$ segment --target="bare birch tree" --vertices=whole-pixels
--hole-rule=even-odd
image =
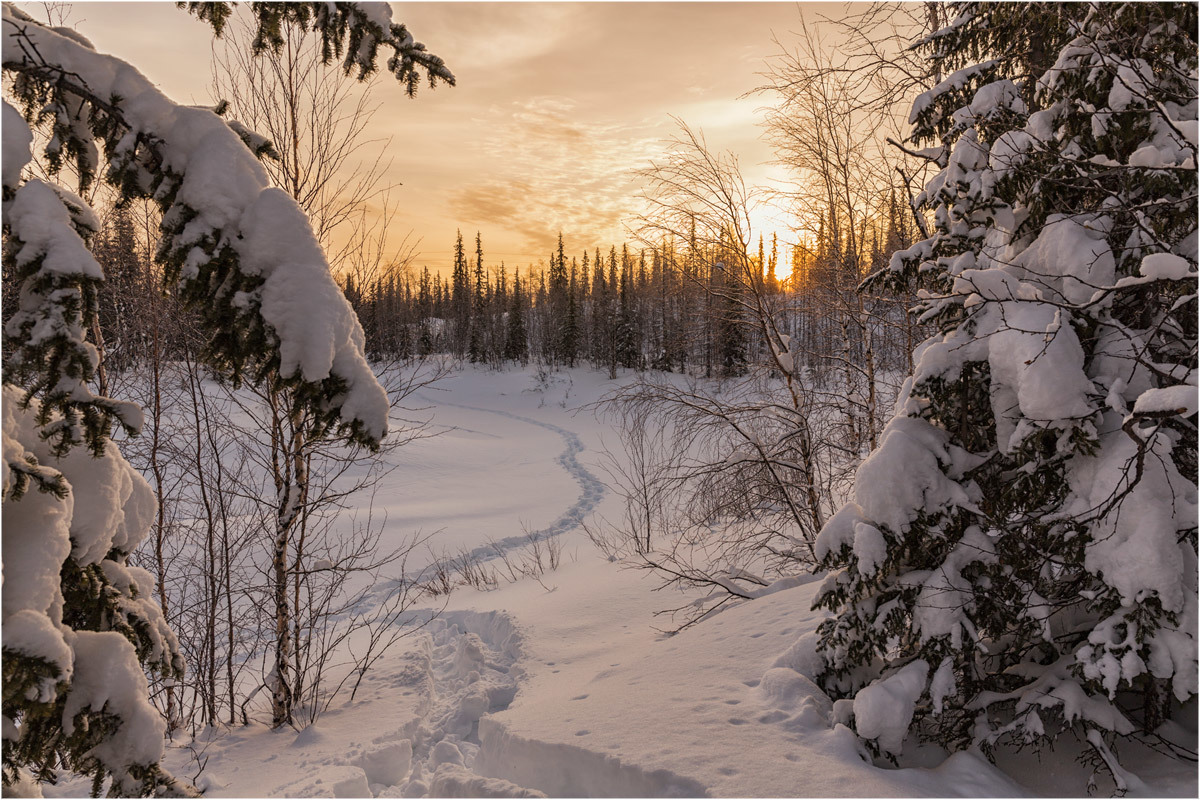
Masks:
[[[810,545],[831,507],[829,465],[835,462],[811,427],[823,412],[816,406],[817,396],[784,328],[788,298],[767,280],[762,261],[751,256],[752,218],[762,197],[747,186],[735,156],[711,151],[702,135],[683,124],[663,159],[641,173],[647,210],[638,220],[638,237],[653,247],[669,241],[688,242],[683,279],[703,296],[714,341],[706,375],[716,361],[721,380],[690,379],[683,387],[673,377],[648,374],[607,396],[598,408],[616,421],[629,459],[615,459],[609,472],[628,503],[624,522],[592,528],[593,539],[613,556],[660,575],[666,586],[706,589],[708,594],[668,611],[684,615],[684,625],[692,624],[729,601],[748,598],[774,580],[796,572],[814,561]],[[743,370],[729,370],[729,336],[761,357],[746,359]]]
[[[230,25],[226,46],[215,54],[212,91],[228,106],[228,115],[273,143],[278,158],[264,162],[270,177],[306,211],[335,271],[348,267],[360,279],[377,277],[412,254],[406,243],[391,259],[386,253],[389,213],[374,223],[367,220],[368,203],[379,202],[387,209],[386,140],[368,138],[369,126],[378,107],[373,77],[357,83],[346,81],[338,65],[323,63],[320,38],[293,25],[282,28],[280,46],[253,53],[254,22],[243,19]],[[390,436],[365,477],[351,477],[350,465],[369,455],[358,448],[327,446],[308,437],[312,423],[286,390],[268,387],[257,396],[255,409],[241,398],[235,400],[263,435],[256,440],[264,449],[259,464],[270,477],[274,499],[267,580],[273,613],[272,654],[265,682],[271,693],[273,726],[293,724],[296,705],[304,701],[307,722],[313,720],[324,661],[314,649],[327,634],[327,623],[347,584],[347,576],[364,572],[378,576],[379,570],[401,560],[406,547],[379,559],[363,548],[363,540],[342,539],[333,520],[347,498],[379,481],[383,455],[419,434],[413,431]],[[441,374],[429,363],[407,374],[397,363],[380,370],[395,409],[404,397]],[[373,157],[357,159],[372,144],[379,148]],[[315,562],[333,565],[315,569]]]
[[[794,181],[779,195],[811,242],[802,274],[794,276],[792,290],[807,324],[800,346],[811,354],[824,379],[831,376],[842,403],[846,446],[864,454],[875,447],[891,397],[900,386],[892,376],[910,365],[902,350],[888,343],[899,336],[909,343],[918,339],[915,321],[908,312],[916,297],[863,292],[858,286],[889,252],[905,245],[922,219],[912,208],[909,185],[925,163],[889,143],[902,138],[904,100],[933,80],[927,65],[907,48],[907,44],[945,13],[937,4],[902,6],[875,4],[846,18],[802,24],[793,45],[781,48],[764,75],[768,82],[759,91],[772,100],[764,124],[780,163],[790,170]],[[880,356],[894,356],[887,364]]]

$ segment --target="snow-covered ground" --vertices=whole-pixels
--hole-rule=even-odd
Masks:
[[[813,632],[822,615],[810,609],[817,582],[805,582],[731,609],[669,638],[657,631],[667,624],[652,612],[681,603],[654,591],[654,578],[609,562],[593,548],[579,522],[594,512],[618,520],[622,501],[600,483],[599,452],[615,436],[582,407],[614,387],[603,372],[581,369],[540,379],[534,370],[499,372],[466,368],[423,392],[420,399],[442,435],[404,447],[374,503],[387,512],[387,536],[397,542],[418,530],[433,534],[431,554],[451,554],[476,547],[487,558],[491,541],[513,549],[528,532],[555,536],[562,545],[562,565],[537,580],[502,582],[491,592],[460,588],[433,622],[392,650],[366,680],[353,703],[336,706],[309,729],[272,731],[259,724],[219,731],[172,749],[167,766],[215,796],[741,796],[982,796],[1085,795],[1087,770],[1073,763],[1077,751],[1066,745],[1039,761],[1033,756],[1008,757],[999,769],[978,755],[918,749],[901,769],[872,765],[848,728],[831,723],[831,703],[813,683]],[[1123,750],[1149,796],[1196,796],[1195,766]],[[1195,748],[1196,726],[1176,732]]]

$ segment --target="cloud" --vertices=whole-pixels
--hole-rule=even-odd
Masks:
[[[444,270],[450,262],[454,230],[482,233],[487,261],[505,260],[510,267],[547,258],[561,229],[571,253],[632,239],[626,227],[641,209],[639,182],[633,171],[661,158],[666,141],[676,132],[672,114],[705,131],[712,148],[737,151],[749,182],[757,182],[771,151],[760,140],[755,109],[762,99],[741,96],[760,82],[758,61],[774,49],[767,31],[795,18],[796,9],[786,4],[530,4],[418,3],[405,5],[398,12],[432,51],[444,57],[460,79],[457,88],[424,93],[416,103],[389,103],[380,115],[396,133],[394,176],[405,183],[406,218],[424,237],[427,262]]]
[[[482,186],[471,186],[461,190],[452,198],[451,203],[456,217],[470,224],[507,227],[513,225],[518,219],[514,200],[528,194],[528,184],[515,182],[508,185],[493,183]]]
[[[396,18],[409,24],[415,36],[428,45],[431,51],[441,56],[460,79],[471,82],[504,75],[519,64],[542,57],[559,47],[563,39],[571,35],[579,12],[572,4],[546,3],[484,3],[412,3],[393,7]]]
[[[659,150],[660,134],[641,123],[604,122],[587,116],[577,102],[561,96],[536,96],[493,108],[482,123],[488,131],[479,143],[478,165],[486,180],[456,189],[449,198],[450,213],[466,227],[499,228],[520,242],[520,249],[529,254],[549,254],[562,230],[574,250],[617,242],[627,238],[622,224],[635,207],[637,187],[632,171]]]

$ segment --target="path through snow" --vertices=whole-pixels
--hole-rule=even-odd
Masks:
[[[506,708],[515,696],[522,673],[519,663],[521,638],[508,615],[501,612],[450,611],[431,621],[419,635],[414,646],[400,659],[372,675],[364,706],[383,712],[366,724],[346,729],[344,719],[328,719],[299,732],[284,752],[261,759],[268,763],[281,755],[295,767],[283,772],[291,777],[264,793],[271,796],[396,797],[534,797],[542,795],[498,778],[485,778],[472,770],[480,751],[479,719],[488,713]],[[394,705],[386,701],[401,696],[410,698],[397,717],[389,717]],[[205,789],[227,789],[223,782],[209,774]],[[358,742],[351,737],[382,729],[368,741]],[[226,749],[241,745],[237,732],[224,745]]]
[[[411,674],[420,685],[421,698],[418,716],[406,727],[413,769],[404,782],[389,787],[373,786],[376,796],[401,796],[470,797],[489,796],[518,797],[542,796],[500,779],[483,777],[472,770],[480,751],[479,720],[486,714],[507,708],[515,697],[522,672],[519,662],[521,637],[510,617],[502,612],[453,611],[433,621],[420,645],[410,654]]]
[[[538,541],[560,535],[580,526],[585,516],[593,510],[605,494],[605,486],[580,463],[577,457],[585,448],[579,437],[573,432],[553,424],[501,410],[485,408],[442,400],[434,401],[421,396],[424,402],[495,415],[545,429],[555,433],[563,439],[566,449],[556,458],[556,462],[578,483],[582,492],[577,501],[547,527],[534,531],[506,537],[468,551],[465,555],[484,561],[499,557],[500,553],[518,549],[529,544],[531,540]]]
[[[566,394],[578,405],[594,400],[613,387],[602,373],[580,369],[550,388],[528,371],[501,373],[467,368],[446,381],[447,391],[427,400],[449,434],[408,447],[378,498],[389,518],[385,535],[398,542],[418,529],[435,529],[444,554],[468,552],[485,561],[511,550],[528,544],[527,526],[538,539],[560,536],[580,549],[540,582],[524,580],[483,591],[460,589],[436,618],[392,651],[368,674],[353,703],[339,703],[305,731],[271,731],[262,723],[219,729],[190,743],[207,766],[198,781],[209,796],[553,796],[979,796],[1084,794],[1086,774],[1061,753],[1040,763],[1014,761],[1001,770],[974,755],[916,751],[907,769],[882,769],[872,763],[848,728],[832,723],[828,699],[813,683],[813,635],[824,613],[811,610],[816,583],[778,591],[664,640],[653,632],[653,611],[667,603],[644,573],[619,569],[589,547],[580,527],[587,513],[616,511],[622,498],[607,493],[578,457],[607,430],[587,416],[570,417]],[[1196,796],[1196,774],[1149,753],[1130,762],[1159,796]],[[191,750],[174,747],[166,765],[184,778],[197,776]],[[52,788],[54,793],[76,797],[89,787],[79,780]],[[548,391],[563,392],[563,402],[546,403]],[[1194,743],[1194,725],[1180,736]],[[432,609],[413,612],[428,621]]]
[[[385,681],[391,689],[416,692],[415,715],[399,729],[376,738],[365,752],[341,763],[336,759],[313,775],[281,786],[280,794],[305,796],[332,792],[334,796],[360,796],[365,789],[375,796],[433,797],[536,797],[545,795],[498,778],[482,776],[474,768],[481,752],[480,721],[486,714],[506,709],[516,696],[524,673],[520,663],[522,638],[511,616],[501,611],[443,611],[418,634],[419,642],[405,655],[403,666]],[[501,410],[420,397],[432,406],[449,407],[495,416],[548,430],[561,438],[566,448],[553,460],[579,485],[580,493],[575,502],[546,527],[496,539],[457,554],[455,558],[487,562],[530,545],[577,529],[605,495],[605,486],[577,460],[585,447],[578,434],[551,423]],[[379,586],[368,601],[377,601],[398,583],[393,580]],[[634,785],[654,786],[637,781],[638,770],[624,770],[612,763],[610,771],[629,773]],[[540,487],[529,487],[534,495]]]

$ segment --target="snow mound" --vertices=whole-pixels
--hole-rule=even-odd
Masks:
[[[357,764],[363,771],[370,784],[394,785],[403,782],[408,775],[411,768],[413,754],[411,741],[406,739],[374,748],[363,754]]]

